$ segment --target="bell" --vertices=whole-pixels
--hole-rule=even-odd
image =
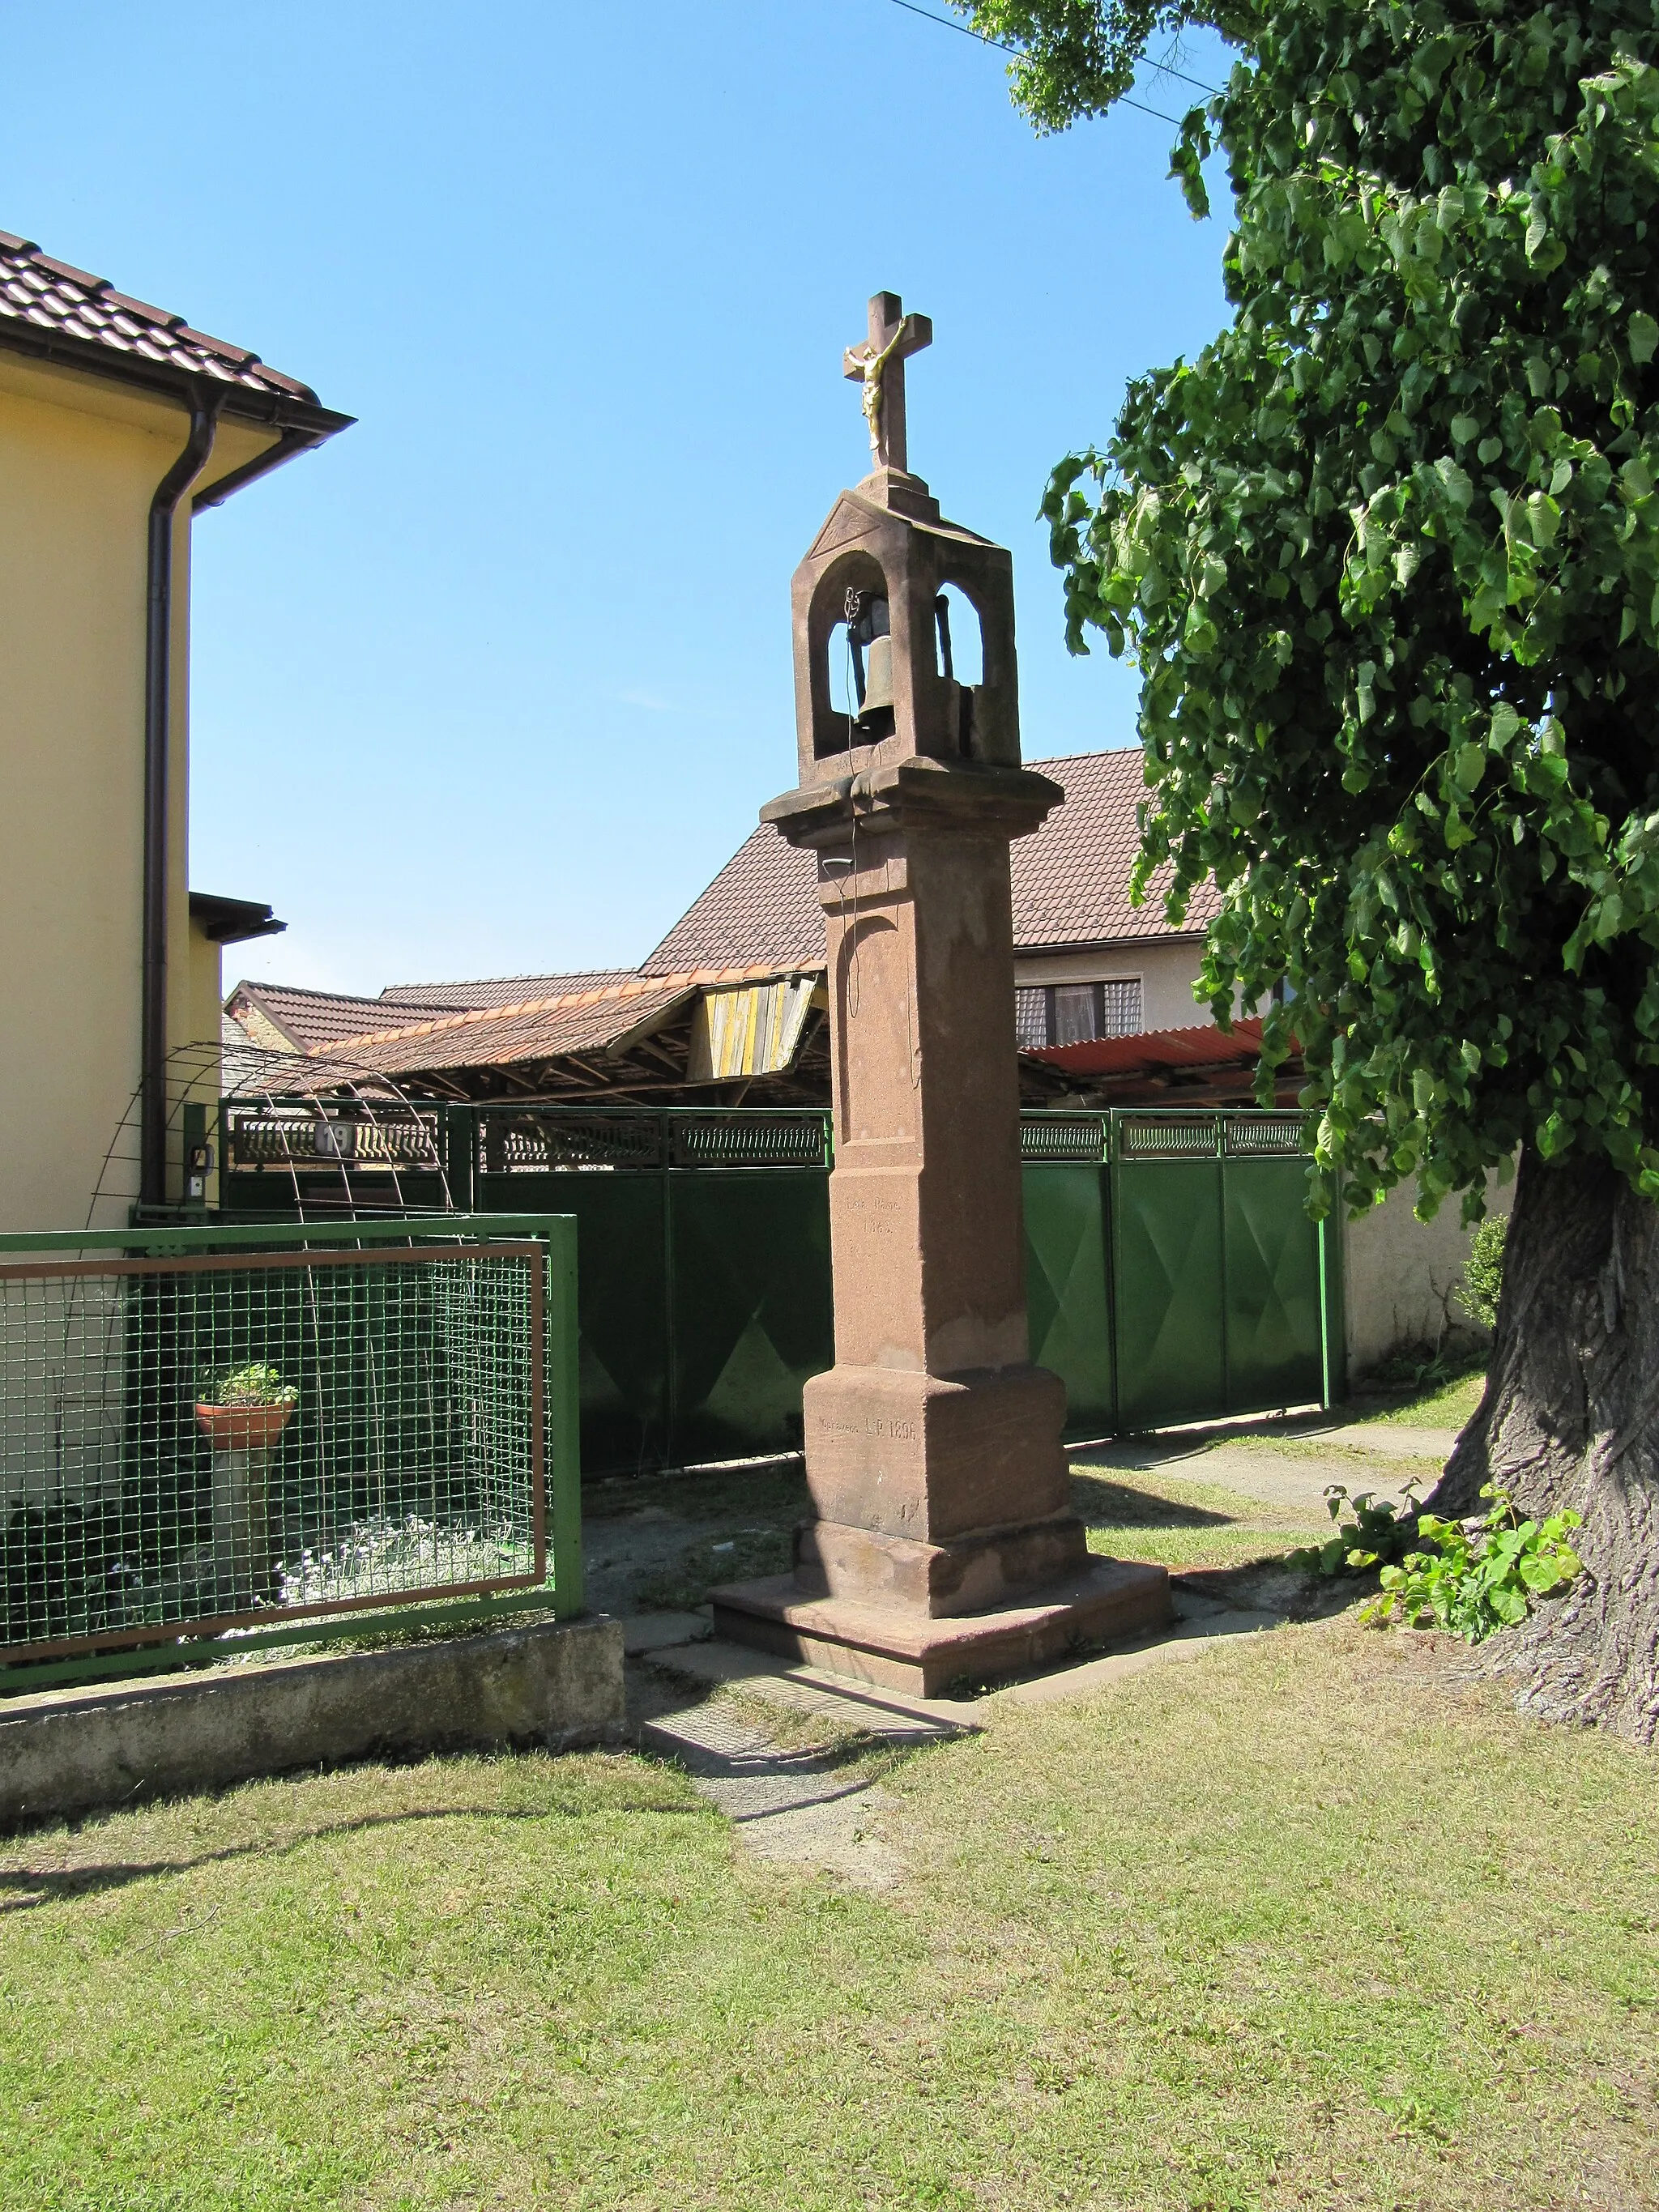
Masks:
[[[858,720],[866,724],[876,710],[893,708],[894,702],[890,635],[884,634],[872,638],[868,644],[863,697]]]

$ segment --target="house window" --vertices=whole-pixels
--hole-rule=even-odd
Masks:
[[[1139,1033],[1143,1028],[1141,981],[1138,978],[1020,988],[1016,989],[1016,1040],[1021,1048],[1066,1046],[1097,1039]]]

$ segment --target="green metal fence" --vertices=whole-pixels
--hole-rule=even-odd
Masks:
[[[1061,1375],[1068,1388],[1068,1432],[1073,1438],[1144,1430],[1202,1419],[1339,1400],[1342,1393],[1339,1256],[1331,1224],[1310,1220],[1304,1118],[1295,1112],[1123,1109],[1102,1114],[1054,1113],[1024,1117],[1024,1200],[1032,1357]]]
[[[799,1447],[802,1384],[834,1358],[828,1200],[830,1117],[818,1112],[434,1105],[340,1111],[295,1101],[226,1106],[222,1124],[225,1205],[238,1212],[455,1205],[512,1210],[531,1206],[574,1218],[580,1252],[580,1389],[583,1471],[594,1475],[784,1452]],[[1067,1382],[1071,1436],[1091,1437],[1340,1395],[1335,1248],[1307,1216],[1303,1117],[1296,1113],[1121,1109],[1111,1113],[1030,1112],[1022,1121],[1032,1353]]]
[[[349,1206],[359,1214],[404,1203],[557,1213],[574,1219],[580,1255],[580,1382],[583,1469],[589,1476],[781,1453],[800,1448],[802,1385],[834,1359],[828,1203],[829,1118],[821,1112],[489,1107],[423,1107],[386,1125],[329,1122],[313,1106],[276,1102],[254,1109],[228,1103],[223,1113],[224,1204],[238,1212]]]
[[[312,1623],[436,1600],[522,1598],[568,1613],[581,1607],[575,1375],[574,1225],[568,1219],[520,1215],[310,1227],[230,1225],[0,1239],[0,1688],[18,1663],[82,1659],[88,1653]]]

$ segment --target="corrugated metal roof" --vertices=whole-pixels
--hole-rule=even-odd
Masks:
[[[1028,1048],[1028,1056],[1079,1077],[1115,1075],[1171,1069],[1254,1065],[1260,1055],[1263,1024],[1261,1018],[1241,1017],[1234,1021],[1230,1033],[1208,1024],[1100,1038],[1067,1046]]]
[[[318,1046],[307,1057],[381,1074],[406,1074],[550,1060],[571,1054],[614,1049],[625,1039],[647,1031],[705,985],[742,983],[774,974],[768,967],[747,966],[734,969],[702,969],[660,977],[630,976],[621,984],[488,1009],[452,1013],[399,1027],[385,1026]]]

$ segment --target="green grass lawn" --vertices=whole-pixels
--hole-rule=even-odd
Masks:
[[[1300,1545],[1326,1540],[1330,1522],[1322,1515],[1277,1507],[1228,1488],[1170,1477],[1160,1472],[1092,1468],[1080,1461],[1073,1464],[1075,1506],[1086,1522],[1090,1548],[1096,1553],[1161,1564],[1176,1570],[1233,1567],[1273,1559]]]
[[[1653,1759],[1608,1741],[1523,1723],[1420,1640],[1336,1623],[1285,1629],[1120,1682],[1091,1703],[1034,1709],[890,1765],[886,1832],[913,1871],[882,1896],[751,1859],[677,1771],[623,1754],[447,1761],[272,1783],[0,1844],[0,2207],[29,2212],[311,2212],[311,2208],[605,2208],[605,2212],[812,2212],[1388,2207],[1443,2212],[1655,2203],[1659,1798]]]
[[[1407,1425],[1460,1430],[1472,1418],[1479,1405],[1486,1381],[1485,1364],[1474,1362],[1445,1380],[1431,1380],[1394,1404],[1364,1410],[1362,1404],[1355,1408],[1354,1418],[1363,1425]]]

